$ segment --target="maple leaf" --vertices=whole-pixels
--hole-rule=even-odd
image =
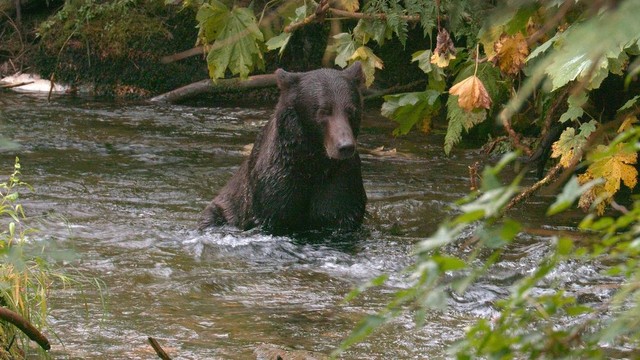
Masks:
[[[499,40],[494,43],[494,47],[495,55],[489,59],[492,63],[497,64],[503,73],[513,75],[518,74],[525,64],[526,59],[529,54],[529,49],[525,38],[521,33],[517,33],[510,36],[506,34],[502,34]]]
[[[458,103],[461,108],[468,112],[481,108],[488,109],[490,108],[492,101],[482,81],[477,76],[472,75],[451,87],[449,91],[450,95],[458,95]]]
[[[629,189],[633,189],[637,183],[638,172],[633,165],[637,163],[637,152],[628,149],[625,143],[620,143],[616,145],[616,152],[610,153],[609,147],[600,144],[589,157],[593,159],[586,172],[578,176],[578,180],[581,185],[595,179],[603,179],[604,183],[594,186],[582,195],[579,202],[579,206],[585,210],[587,210],[594,205],[598,214],[602,215],[607,204],[611,203],[613,196],[620,188],[621,183],[628,187]]]
[[[574,158],[586,143],[589,136],[596,128],[596,124],[594,120],[591,121],[586,123],[583,123],[580,127],[580,131],[577,135],[574,128],[570,127],[564,130],[558,140],[552,144],[552,151],[551,158],[560,158],[559,162],[564,168],[568,168]]]
[[[255,67],[264,68],[264,61],[261,49],[264,41],[264,37],[258,26],[252,11],[246,8],[234,8],[230,10],[223,5],[219,5],[218,10],[222,15],[218,14],[214,17],[218,22],[216,31],[211,30],[211,33],[216,33],[217,37],[207,56],[207,63],[211,79],[223,78],[228,68],[233,75],[238,74],[245,79]]]
[[[447,30],[441,27],[438,32],[437,38],[436,47],[431,58],[431,62],[437,66],[443,68],[448,66],[450,61],[456,58],[455,55],[456,51],[453,43]]]
[[[569,127],[563,131],[559,139],[552,144],[552,149],[551,158],[560,158],[560,164],[565,168],[569,167],[572,160],[578,151],[583,147],[586,142],[586,139],[580,136],[576,136],[574,127]]]
[[[381,59],[373,53],[373,52],[370,48],[365,46],[362,46],[355,50],[355,51],[348,60],[351,62],[361,61],[364,74],[365,74],[366,86],[369,87],[373,83],[374,79],[375,70],[376,68],[381,69],[383,68],[383,63]]]

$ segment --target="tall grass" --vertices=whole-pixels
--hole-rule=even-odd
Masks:
[[[20,202],[20,192],[27,190],[32,190],[30,186],[20,180],[20,161],[16,158],[13,172],[5,182],[0,183],[0,306],[18,313],[36,328],[42,331],[47,329],[48,300],[49,291],[53,280],[58,279],[67,282],[66,277],[53,271],[45,258],[44,248],[30,239],[29,234],[35,232],[26,225],[28,219]],[[39,347],[33,346],[27,336],[10,323],[1,321],[0,329],[0,359],[44,358],[49,356]]]

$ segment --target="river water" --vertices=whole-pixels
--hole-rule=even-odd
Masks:
[[[46,98],[0,92],[0,132],[22,145],[18,150],[0,152],[0,174],[10,174],[15,156],[20,155],[23,177],[35,190],[24,195],[23,203],[37,233],[31,237],[54,251],[75,254],[70,260],[56,260],[55,265],[84,284],[66,286],[56,283],[51,293],[51,328],[46,331],[53,343],[52,353],[55,359],[156,359],[146,337],[154,337],[174,359],[251,359],[268,346],[281,346],[328,355],[365,315],[381,309],[395,291],[408,285],[403,269],[412,263],[412,246],[435,230],[439,222],[453,213],[448,204],[465,195],[469,187],[468,166],[485,157],[474,151],[458,150],[450,157],[443,156],[441,135],[415,134],[397,139],[390,135],[394,125],[372,109],[365,116],[359,141],[362,150],[364,184],[369,198],[364,232],[356,240],[276,237],[224,228],[201,233],[195,230],[199,214],[244,158],[244,150],[273,112],[271,106],[198,106],[127,103],[63,97],[47,102]],[[549,238],[522,233],[487,279],[450,303],[446,310],[429,313],[425,327],[415,331],[411,315],[402,316],[344,355],[348,359],[381,359],[444,358],[447,345],[463,334],[465,327],[478,317],[490,317],[494,314],[493,301],[508,294],[508,285],[532,269],[549,248]],[[537,196],[512,214],[532,229],[543,229],[562,224],[565,230],[572,230],[580,215],[568,215],[549,225],[543,215],[551,196]],[[603,280],[594,267],[569,264],[557,272],[557,278],[578,289]],[[344,296],[354,287],[384,272],[391,278],[383,287],[368,291],[351,303],[343,303]]]

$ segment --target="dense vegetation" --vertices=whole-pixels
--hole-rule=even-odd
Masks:
[[[64,281],[69,280],[64,276],[51,269],[43,253],[43,247],[38,248],[27,239],[31,230],[25,223],[25,212],[20,202],[20,192],[30,187],[20,180],[20,165],[17,158],[14,171],[5,182],[0,183],[0,223],[3,227],[0,231],[0,307],[1,312],[0,333],[0,359],[12,359],[31,358],[49,349],[49,342],[38,330],[48,328],[47,318],[49,289],[53,280],[58,279]],[[30,339],[36,341],[40,346],[37,350],[30,346]]]
[[[480,319],[450,351],[460,359],[481,356],[491,358],[607,358],[606,347],[638,348],[640,337],[640,267],[638,263],[640,202],[631,195],[637,183],[638,121],[640,110],[640,36],[640,1],[526,0],[497,1],[475,0],[416,0],[254,1],[198,0],[165,5],[180,15],[188,14],[198,29],[185,29],[186,20],[171,22],[159,2],[127,0],[108,2],[81,0],[68,2],[40,27],[40,67],[47,76],[58,72],[65,81],[74,81],[72,74],[83,74],[97,83],[126,82],[139,76],[153,82],[168,70],[158,60],[180,46],[152,54],[150,44],[170,43],[180,31],[193,37],[182,49],[198,46],[194,54],[205,54],[210,78],[246,77],[286,64],[299,71],[295,64],[304,60],[306,66],[347,66],[358,60],[364,65],[368,87],[408,87],[410,92],[386,94],[380,112],[397,124],[394,135],[401,136],[411,131],[427,132],[444,123],[443,151],[449,154],[471,133],[485,143],[485,152],[506,154],[497,165],[486,167],[474,192],[455,206],[460,214],[443,222],[435,234],[416,245],[417,262],[410,270],[414,286],[397,294],[386,310],[367,318],[341,348],[346,348],[403,311],[413,310],[420,325],[427,311],[446,304],[446,288],[461,293],[484,275],[516,237],[522,225],[508,217],[508,211],[541,187],[554,182],[565,184],[555,203],[549,205],[549,217],[578,204],[587,214],[578,228],[585,233],[579,242],[569,234],[553,234],[555,247],[533,273],[519,280],[504,300],[497,304],[501,315],[494,319]],[[554,268],[567,261],[603,261],[608,264],[605,271],[621,282],[614,295],[597,306],[586,306],[560,284],[549,280]],[[541,180],[527,188],[521,185],[523,174],[508,182],[499,176],[506,165],[523,160],[537,166]],[[476,239],[472,250],[465,259],[447,254],[446,246],[460,240],[462,236]],[[169,77],[181,78],[180,85],[192,80],[176,66]],[[543,294],[531,291],[544,280],[551,291]],[[556,326],[558,317],[573,317],[566,327]],[[122,67],[132,72],[116,80]],[[369,285],[383,284],[385,277],[373,279]],[[200,63],[192,58],[171,63]],[[155,72],[135,71],[135,65]],[[154,88],[166,90],[167,82]],[[544,168],[549,157],[554,165]],[[448,281],[452,273],[458,280]]]

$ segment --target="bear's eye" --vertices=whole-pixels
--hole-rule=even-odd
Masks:
[[[352,106],[349,106],[345,108],[345,113],[350,117],[355,115],[356,113],[356,107]]]
[[[332,113],[332,109],[329,107],[321,107],[320,109],[319,107],[318,114],[321,116],[330,116]]]

